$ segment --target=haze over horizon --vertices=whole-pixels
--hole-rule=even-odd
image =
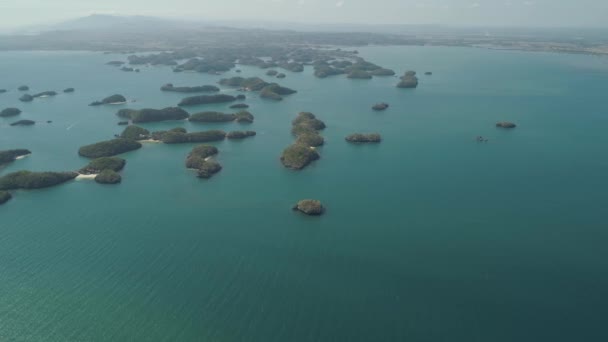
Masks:
[[[93,14],[140,15],[189,20],[228,21],[265,21],[332,24],[409,24],[413,25],[432,24],[463,26],[585,27],[607,27],[605,20],[608,15],[608,2],[601,0],[560,1],[544,0],[386,0],[373,2],[365,0],[250,0],[245,2],[240,0],[225,0],[220,3],[212,1],[176,0],[169,3],[151,3],[144,0],[109,0],[93,4],[77,0],[58,0],[51,2],[44,0],[24,0],[17,2],[0,1],[0,11],[3,15],[0,24],[0,30],[11,30],[30,26],[52,24]]]

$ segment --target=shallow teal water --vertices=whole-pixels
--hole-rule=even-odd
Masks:
[[[47,341],[499,341],[605,341],[608,337],[604,324],[608,313],[608,225],[604,216],[608,202],[607,107],[608,58],[452,48],[406,47],[372,47],[359,50],[370,61],[399,70],[433,71],[416,90],[394,89],[395,77],[353,81],[343,78],[315,79],[309,69],[300,74],[291,73],[280,83],[300,91],[280,103],[268,102],[252,96],[247,100],[256,119],[252,125],[168,123],[145,124],[151,130],[183,126],[190,130],[219,129],[255,129],[259,136],[239,142],[218,142],[223,170],[210,180],[199,180],[183,166],[191,145],[151,145],[124,155],[128,162],[121,186],[102,186],[89,181],[75,181],[52,189],[16,192],[13,200],[0,208],[0,340]],[[88,107],[88,103],[118,92],[137,101],[132,108],[175,106],[182,95],[159,92],[161,84],[191,85],[212,84],[222,77],[188,73],[176,74],[165,67],[144,68],[140,74],[126,73],[102,64],[125,57],[88,53],[10,52],[0,54],[0,89],[29,84],[33,92],[74,87],[77,92],[20,104],[16,90],[0,95],[0,107],[19,106],[24,112],[20,117],[42,121],[32,127],[8,127],[12,119],[0,119],[0,149],[29,148],[34,154],[1,170],[1,174],[18,170],[76,170],[87,163],[76,152],[81,145],[107,139],[121,130],[114,114],[122,106]],[[283,169],[277,157],[292,140],[289,123],[299,111],[312,111],[327,123],[322,159],[300,173]],[[329,209],[324,217],[310,219],[289,210],[298,199],[320,198]],[[384,141],[378,146],[352,146],[343,141],[345,135],[357,131],[382,133]],[[494,128],[495,121],[514,121],[520,126],[511,132]],[[390,109],[379,114],[369,108],[378,101],[390,102]],[[244,76],[263,76],[264,70],[242,67]],[[227,110],[225,104],[190,109]],[[477,134],[490,138],[486,145],[474,142]]]

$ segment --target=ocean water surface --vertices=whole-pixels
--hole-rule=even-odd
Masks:
[[[608,315],[608,197],[607,110],[608,59],[602,57],[438,47],[368,47],[358,49],[365,59],[397,71],[418,70],[421,85],[416,89],[396,89],[397,77],[351,80],[341,76],[317,80],[309,67],[278,82],[299,91],[277,103],[247,93],[254,124],[192,124],[186,121],[141,124],[150,131],[183,126],[190,131],[213,129],[258,131],[255,138],[217,143],[222,171],[208,181],[199,179],[183,165],[192,145],[145,144],[142,149],[122,155],[127,161],[121,186],[103,186],[91,181],[75,181],[50,189],[14,192],[14,198],[0,208],[0,340],[15,341],[500,341],[608,341],[605,320]],[[0,118],[0,150],[25,147],[34,153],[0,170],[0,175],[19,170],[46,171],[77,170],[88,162],[76,153],[80,146],[108,139],[121,132],[115,112],[121,108],[160,108],[176,105],[185,94],[160,92],[162,84],[189,85],[216,84],[220,78],[238,75],[232,72],[219,76],[194,73],[173,73],[169,67],[144,67],[140,73],[127,73],[103,64],[111,60],[126,60],[126,56],[83,52],[1,52],[0,57],[0,87],[10,91],[0,95],[0,108],[16,106],[24,111],[18,118],[37,120],[35,127],[10,127],[15,118]],[[327,123],[320,160],[299,172],[283,169],[278,156],[292,141],[291,120],[301,111],[311,111]],[[291,211],[291,205],[303,198],[319,198],[328,209],[323,217],[307,217]],[[17,86],[30,85],[31,93],[75,87],[77,92],[21,103]],[[350,145],[343,138],[353,132],[380,132],[384,141],[377,145]],[[88,103],[119,92],[135,102],[119,106],[88,107]],[[261,69],[239,65],[243,76],[268,78]],[[187,108],[191,113],[206,110],[229,111],[226,104]],[[519,124],[515,130],[496,129],[495,122],[506,120]],[[381,100],[390,104],[388,111],[374,112],[370,107]],[[488,138],[488,143],[476,143],[478,134]]]

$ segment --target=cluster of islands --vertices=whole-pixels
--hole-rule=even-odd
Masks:
[[[139,125],[154,122],[187,120],[192,123],[222,123],[253,124],[255,117],[248,109],[246,94],[232,95],[221,93],[221,88],[215,85],[177,86],[168,82],[160,87],[160,91],[189,94],[173,106],[160,109],[148,108],[138,109],[124,108],[117,111],[118,125],[126,126],[121,133],[110,139],[85,145],[78,149],[78,155],[91,160],[87,165],[78,170],[61,172],[43,172],[17,171],[0,177],[0,205],[12,199],[11,191],[22,189],[28,190],[56,186],[77,178],[92,179],[101,184],[119,184],[122,180],[121,172],[128,162],[117,155],[141,149],[143,143],[196,144],[185,158],[185,166],[195,171],[198,178],[209,178],[221,171],[222,167],[214,158],[220,151],[209,143],[230,139],[242,139],[257,136],[254,130],[207,130],[190,132],[180,127],[162,131],[151,131]],[[123,71],[141,71],[125,65],[169,65],[174,72],[197,72],[220,74],[242,65],[254,66],[267,70],[264,75],[278,79],[287,78],[286,74],[275,69],[283,69],[287,72],[302,72],[306,66],[313,67],[315,77],[320,78],[342,75],[350,79],[370,79],[374,77],[397,77],[395,71],[376,65],[358,56],[358,52],[339,49],[289,48],[275,47],[272,51],[265,50],[262,54],[271,58],[261,58],[261,51],[223,48],[219,52],[184,50],[128,56],[127,61],[109,61],[108,65],[118,67]],[[291,132],[295,141],[283,151],[279,159],[284,167],[294,170],[301,170],[321,157],[317,148],[324,145],[324,139],[320,132],[326,128],[325,123],[310,112],[300,112],[292,122]],[[236,89],[242,92],[253,92],[263,99],[279,101],[298,92],[273,81],[268,82],[258,77],[241,77],[221,78],[218,86]],[[326,210],[319,200],[307,199],[297,203],[293,209],[308,215],[321,215]],[[382,142],[380,133],[354,133],[345,137],[345,142],[357,144]],[[11,163],[32,153],[27,149],[0,151],[0,165]],[[394,85],[398,88],[416,88],[420,83],[415,71],[406,71]],[[225,103],[235,112],[203,111],[190,114],[186,109],[191,106]],[[128,103],[128,98],[121,94],[115,94],[91,102],[89,106],[102,106]],[[23,94],[19,99],[23,102],[30,102],[37,98],[56,96],[56,91],[44,91],[33,95]],[[0,110],[0,118],[13,118],[21,115],[22,109],[11,107]],[[386,111],[390,104],[381,102],[370,107],[374,111]],[[9,124],[15,126],[36,124],[31,120],[23,119]],[[500,122],[495,125],[500,128],[515,128],[515,123]],[[27,85],[17,88],[23,92],[30,90]],[[66,88],[63,93],[73,93],[75,88]],[[0,94],[8,92],[3,89]]]

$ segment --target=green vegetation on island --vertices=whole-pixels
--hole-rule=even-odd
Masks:
[[[114,171],[109,169],[102,170],[94,179],[96,183],[102,184],[116,184],[121,183],[122,179],[121,175]]]
[[[216,55],[218,56],[210,56],[207,58],[202,59],[198,58],[192,58],[182,64],[175,67],[174,72],[190,71],[194,71],[202,73],[216,74],[227,71],[235,67],[234,59],[228,59],[222,56]]]
[[[516,126],[516,124],[511,122],[498,122],[497,124],[496,122],[496,127],[503,128],[515,128]]]
[[[275,83],[273,83],[266,86],[262,89],[260,93],[260,97],[279,101],[282,100],[284,95],[288,95],[296,93],[296,91],[287,87],[283,87]]]
[[[315,216],[322,215],[325,210],[322,204],[319,200],[305,199],[307,200],[302,200],[297,203],[292,209],[295,211],[299,211],[307,215]]]
[[[248,105],[244,103],[239,103],[237,104],[232,105],[228,108],[235,109],[245,109],[249,108],[249,105]]]
[[[401,80],[397,85],[398,88],[416,88],[418,85],[418,79],[416,76],[416,72],[414,71],[408,71],[400,78]]]
[[[315,115],[309,112],[301,112],[292,122],[292,134],[298,136],[305,133],[319,133],[316,131],[322,130],[326,127],[324,122],[316,118]]]
[[[222,170],[222,166],[216,161],[212,160],[208,159],[210,160],[205,160],[202,164],[197,170],[197,177],[206,179],[210,178],[215,174]]]
[[[267,76],[276,76],[278,73],[278,71],[274,70],[268,70],[266,73]]]
[[[32,102],[34,98],[32,95],[28,94],[24,94],[18,99],[22,102]]]
[[[305,146],[314,147],[322,146],[324,143],[324,138],[316,132],[303,132],[298,135],[296,141],[297,144],[300,144]]]
[[[211,156],[215,155],[219,152],[216,147],[207,145],[199,145],[194,147],[188,156],[186,160],[186,167],[192,169],[197,169],[197,176],[200,178],[209,178],[222,169],[221,165],[215,161],[210,159]]]
[[[170,144],[193,143],[201,143],[206,142],[219,141],[224,140],[226,136],[226,132],[219,130],[213,130],[187,133],[173,130],[165,132],[161,135],[161,140],[163,143]]]
[[[148,108],[139,110],[127,109],[122,109],[117,112],[117,116],[124,118],[131,119],[133,123],[142,123],[166,121],[175,120],[184,120],[190,117],[189,113],[182,109],[178,107],[168,107],[163,109],[148,109]]]
[[[139,140],[145,140],[150,138],[150,132],[147,130],[141,127],[133,125],[128,125],[123,131],[120,136],[120,137],[124,139]]]
[[[18,89],[20,91],[27,91],[29,90],[29,86],[23,85],[21,86],[19,86]]]
[[[217,94],[213,95],[203,95],[188,97],[183,99],[179,102],[178,106],[188,106],[210,104],[219,103],[232,102],[236,100],[236,97],[230,95],[224,94]]]
[[[81,156],[88,158],[92,158],[109,157],[131,151],[136,150],[142,147],[141,143],[134,140],[118,138],[118,139],[109,140],[96,143],[84,146],[79,149],[78,154]]]
[[[14,161],[19,157],[25,156],[31,154],[31,151],[30,151],[26,149],[15,149],[11,150],[6,150],[0,151],[0,165],[13,162]]]
[[[194,122],[212,123],[221,122],[227,122],[234,121],[242,123],[250,123],[254,121],[254,116],[248,111],[243,110],[236,113],[232,114],[213,111],[203,112],[193,114],[189,119],[189,121]]]
[[[288,168],[296,170],[302,169],[310,163],[320,158],[319,154],[311,147],[295,143],[284,150],[280,159],[283,165]]]
[[[236,120],[236,115],[234,114],[223,113],[214,111],[206,111],[208,112],[203,112],[192,114],[189,119],[189,121],[194,122],[204,122],[208,123],[215,122],[228,122]]]
[[[0,191],[0,205],[2,205],[9,201],[12,197],[12,196],[9,192],[5,191]]]
[[[78,176],[78,173],[74,172],[41,172],[19,171],[17,172],[10,173],[0,178],[0,190],[32,189],[36,189],[49,187],[61,184],[71,180]]]
[[[262,90],[266,86],[270,84],[257,77],[248,78],[238,77],[233,77],[228,79],[221,79],[219,82],[220,85],[235,87],[238,87],[244,90],[249,91],[258,91]]]
[[[283,73],[278,73],[280,74],[276,75],[276,78],[281,79],[287,78],[285,77],[287,76]]]
[[[127,99],[123,96],[119,94],[115,94],[107,97],[100,101],[96,101],[91,103],[90,106],[97,106],[107,104],[119,104],[126,103]]]
[[[179,87],[175,87],[173,84],[169,83],[164,85],[161,88],[162,91],[177,92],[185,93],[208,92],[217,92],[221,89],[213,85],[208,85],[189,87],[185,86]]]
[[[170,130],[156,131],[152,132],[151,135],[151,139],[158,141],[162,141],[164,136],[168,133],[187,133],[186,129],[181,127],[177,127]]]
[[[97,174],[105,170],[109,170],[117,172],[122,170],[126,164],[126,160],[118,157],[103,157],[97,158],[89,162],[89,164],[78,171],[81,174]]]
[[[386,110],[389,106],[389,104],[385,103],[377,103],[371,108],[376,111],[381,111]]]
[[[29,120],[21,120],[14,122],[9,125],[11,126],[30,126],[35,124],[35,121]]]
[[[12,108],[6,108],[1,111],[0,112],[0,117],[10,117],[19,115],[22,111],[20,109],[11,107]]]
[[[76,90],[73,88],[67,88],[62,91],[65,93],[72,93]]]
[[[32,97],[37,98],[43,97],[47,97],[56,96],[57,94],[57,92],[53,91],[46,91],[32,95]]]
[[[353,133],[355,134],[348,135],[345,139],[346,141],[356,143],[376,143],[381,142],[381,138],[380,134],[376,133],[367,134],[359,133]]]
[[[252,137],[256,135],[256,132],[254,131],[230,131],[232,132],[228,132],[226,136],[227,139],[243,139],[248,137]]]

